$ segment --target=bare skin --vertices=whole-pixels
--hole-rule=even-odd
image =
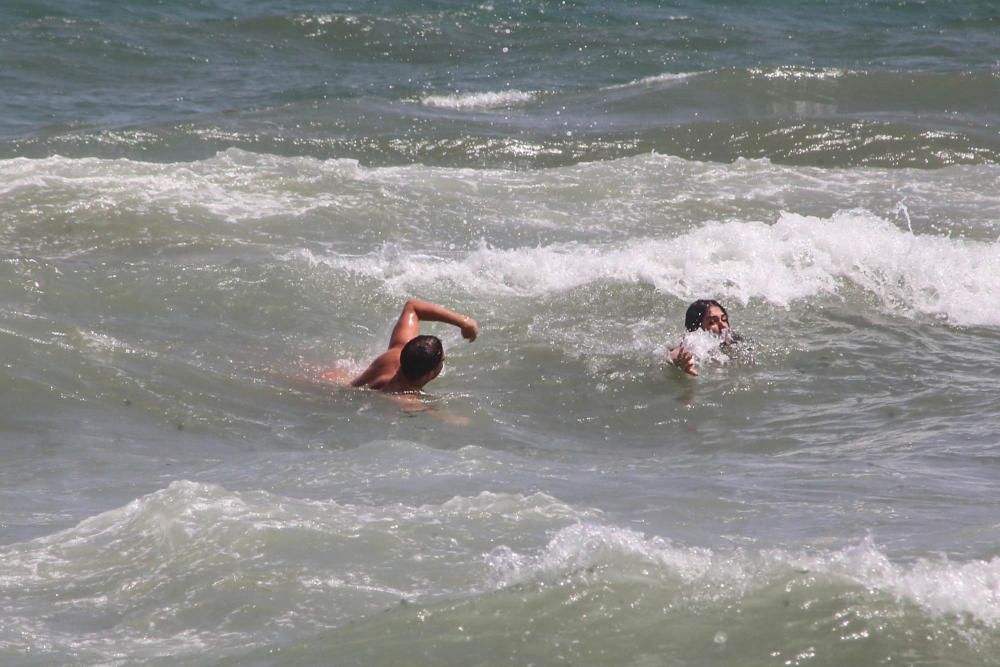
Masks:
[[[473,319],[428,302],[417,299],[411,299],[405,305],[391,333],[388,348],[373,361],[366,370],[350,382],[351,386],[368,388],[394,394],[418,391],[439,374],[443,366],[443,360],[435,369],[416,379],[410,378],[401,372],[400,355],[404,346],[412,339],[420,334],[420,322],[425,321],[434,321],[447,323],[459,328],[463,337],[469,341],[474,341],[478,335],[478,325]],[[332,381],[342,381],[342,371],[337,368],[322,375],[321,379]]]
[[[701,329],[721,336],[725,330],[730,329],[728,317],[720,307],[712,305],[707,308],[701,323]],[[692,354],[681,345],[670,351],[670,362],[692,376],[700,375],[693,367],[693,361]]]

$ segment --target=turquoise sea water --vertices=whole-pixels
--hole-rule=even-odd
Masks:
[[[984,665],[1000,663],[1000,408],[1000,292],[1000,12],[993,2],[433,2],[423,3],[7,1],[0,6],[0,463],[0,664],[379,665]],[[383,396],[320,385],[315,376],[334,366],[357,372],[383,348],[404,301],[417,295],[477,318],[482,336],[470,345],[446,325],[426,325],[448,348],[447,368],[412,413]],[[701,377],[687,378],[664,363],[692,298],[718,297],[748,342],[729,356],[695,336]]]

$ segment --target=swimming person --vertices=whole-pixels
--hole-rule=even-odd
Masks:
[[[685,317],[685,328],[690,332],[701,330],[709,332],[723,339],[723,345],[728,345],[740,339],[731,332],[727,310],[717,300],[701,299],[695,301],[688,307]],[[693,367],[693,360],[691,351],[685,349],[683,343],[670,350],[670,362],[688,374],[695,376],[700,375]]]
[[[420,321],[434,321],[447,323],[460,328],[462,336],[472,343],[478,335],[478,325],[473,319],[428,302],[411,298],[405,305],[391,333],[388,349],[377,357],[366,370],[350,382],[351,386],[369,388],[388,393],[415,392],[437,377],[443,368],[444,352],[441,340],[435,336],[420,334]]]

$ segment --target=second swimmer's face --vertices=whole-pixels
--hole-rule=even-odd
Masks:
[[[706,311],[701,324],[701,328],[717,335],[730,328],[727,315],[720,306],[711,305]]]

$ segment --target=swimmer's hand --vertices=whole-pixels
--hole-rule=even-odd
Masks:
[[[465,318],[463,322],[460,325],[461,335],[470,342],[474,341],[478,335],[478,326],[474,319],[469,318]]]
[[[683,371],[693,376],[698,376],[699,374],[693,367],[693,360],[691,352],[684,349],[683,346],[679,346],[670,352],[670,359],[671,363],[679,368]]]

